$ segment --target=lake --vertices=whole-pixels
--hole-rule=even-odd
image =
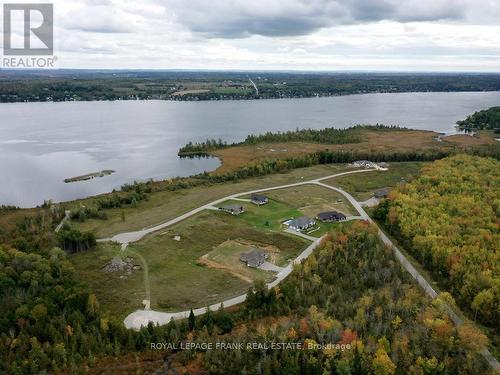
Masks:
[[[41,204],[45,200],[64,201],[106,192],[133,180],[160,179],[176,176],[186,176],[215,169],[221,163],[215,158],[193,159],[179,159],[176,154],[179,148],[190,141],[201,141],[207,138],[221,138],[229,142],[243,140],[247,134],[308,127],[317,129],[331,126],[340,128],[358,124],[380,123],[450,133],[455,131],[455,122],[478,110],[500,104],[500,92],[469,92],[465,93],[417,93],[352,95],[339,97],[269,100],[184,102],[160,101],[73,102],[57,103],[24,103],[0,104],[0,172],[3,177],[0,186],[0,203],[27,207]],[[113,175],[75,183],[64,183],[64,179],[107,169],[116,170]]]

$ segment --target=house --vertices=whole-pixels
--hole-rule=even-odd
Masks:
[[[385,189],[381,189],[376,191],[375,190],[374,197],[379,199],[388,197],[390,190],[387,188],[383,188]]]
[[[342,213],[334,211],[329,211],[327,212],[322,212],[317,215],[317,218],[323,222],[328,222],[341,221],[346,220],[346,216]]]
[[[236,204],[230,204],[232,205],[222,206],[224,207],[219,207],[219,210],[222,210],[229,213],[233,215],[238,215],[244,212],[245,212],[245,210],[243,206]]]
[[[240,260],[246,263],[248,267],[258,268],[260,266],[265,262],[267,257],[267,253],[263,250],[259,249],[253,249],[249,251],[244,253],[240,255]]]
[[[250,199],[252,203],[256,204],[257,205],[263,205],[268,203],[268,199],[266,196],[257,194],[252,194]]]
[[[315,220],[307,217],[303,216],[296,219],[290,220],[288,223],[288,227],[296,231],[303,231],[308,229],[312,227],[316,224]]]

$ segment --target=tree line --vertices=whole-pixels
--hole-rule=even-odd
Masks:
[[[495,133],[500,132],[500,106],[496,106],[485,110],[478,111],[469,116],[464,120],[457,121],[457,125],[462,129],[467,129],[471,130],[478,129],[491,129],[496,130]]]
[[[500,234],[498,226],[500,203],[500,162],[494,159],[463,155],[457,155],[433,163],[423,168],[420,175],[410,183],[398,187],[392,194],[375,212],[376,217],[433,275],[448,290],[452,293],[461,307],[468,311],[471,318],[497,330],[500,328]]]

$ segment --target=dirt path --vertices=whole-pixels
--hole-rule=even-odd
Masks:
[[[218,263],[209,259],[208,257],[211,253],[207,253],[202,256],[199,261],[204,264],[211,268],[218,269],[220,269],[228,272],[234,276],[250,284],[254,281],[250,278],[238,272],[231,268]]]

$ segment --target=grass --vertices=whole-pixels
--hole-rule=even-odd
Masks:
[[[346,164],[334,164],[330,165],[322,165],[306,168],[295,169],[289,172],[248,179],[235,183],[215,184],[211,186],[202,186],[175,191],[163,191],[150,194],[148,200],[139,201],[136,207],[119,208],[106,210],[107,220],[89,219],[84,222],[73,222],[72,225],[76,228],[83,231],[93,231],[97,237],[109,237],[118,233],[137,230],[155,225],[171,219],[202,205],[231,194],[255,189],[275,186],[292,183],[338,173],[350,170]],[[69,209],[82,205],[93,206],[94,197],[71,202],[66,204]],[[121,219],[123,213],[125,220]]]
[[[443,142],[437,142],[434,138],[439,134],[431,131],[416,130],[400,131],[380,131],[365,129],[360,131],[363,141],[359,143],[343,144],[327,144],[304,142],[265,143],[252,145],[243,145],[215,151],[211,153],[222,160],[222,164],[214,173],[221,173],[266,159],[284,159],[302,156],[323,150],[338,151],[342,150],[379,153],[442,150],[450,150],[497,143],[491,135],[485,132],[481,134],[479,138],[471,137],[467,135],[457,135],[443,138]]]
[[[421,162],[390,162],[388,171],[380,171],[343,176],[336,178],[322,181],[330,186],[338,186],[352,194],[358,200],[363,201],[373,196],[373,192],[379,189],[388,187],[392,188],[404,181],[408,181],[418,174],[420,170],[425,163]]]
[[[336,192],[320,186],[314,185],[305,185],[294,187],[270,191],[266,195],[277,202],[299,210],[301,214],[313,218],[320,212],[325,211],[339,211],[347,215],[357,215],[356,211],[342,195]]]
[[[229,240],[241,242],[249,241],[264,247],[270,245],[280,249],[282,256],[286,258],[293,258],[307,245],[307,241],[287,234],[264,231],[252,227],[245,221],[226,213],[211,211],[205,211],[162,232],[151,235],[136,243],[130,245],[131,250],[141,254],[149,266],[149,276],[151,292],[151,308],[163,310],[181,310],[208,305],[245,292],[251,284],[227,270],[210,267],[200,261],[201,257],[214,251]],[[179,242],[174,239],[177,234],[182,238]]]
[[[306,216],[315,218],[319,212],[332,210],[339,211],[349,216],[359,214],[341,194],[316,185],[305,185],[296,187],[274,190],[262,193],[269,198],[269,203],[261,206],[258,206],[249,202],[235,201],[229,200],[220,204],[223,205],[236,203],[243,206],[247,210],[236,218],[245,221],[253,227],[269,231],[281,232],[285,228],[282,224],[285,220],[302,216]],[[337,224],[335,223],[325,223],[319,222],[309,234],[314,237],[320,237]]]
[[[108,243],[100,243],[93,249],[87,251],[74,254],[69,256],[69,260],[74,266],[78,280],[88,285],[91,291],[96,294],[102,310],[111,315],[116,317],[123,318],[130,312],[136,309],[143,308],[142,301],[147,298],[144,280],[144,267],[139,257],[129,251],[121,252],[119,245]],[[116,256],[123,258],[130,257],[134,259],[132,264],[141,266],[140,270],[135,270],[129,275],[122,271],[112,272],[106,272],[102,269]]]
[[[259,206],[249,202],[235,201],[227,201],[220,205],[236,203],[242,205],[245,209],[245,213],[241,214],[237,218],[244,221],[253,227],[266,231],[280,231],[283,229],[282,222],[288,219],[298,217],[302,215],[300,211],[288,205],[284,204],[272,199],[271,198],[267,204]]]

